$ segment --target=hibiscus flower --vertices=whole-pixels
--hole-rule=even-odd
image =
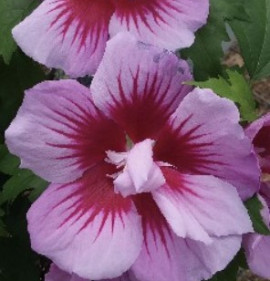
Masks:
[[[259,171],[251,143],[239,123],[239,112],[231,101],[219,97],[209,90],[193,89],[182,82],[192,79],[187,64],[168,51],[140,43],[128,34],[119,34],[109,42],[102,61],[89,89],[75,81],[69,80],[44,82],[27,91],[21,108],[6,133],[6,141],[10,151],[20,157],[22,167],[30,169],[52,183],[31,207],[27,216],[32,248],[49,258],[64,271],[75,274],[82,278],[95,280],[117,277],[127,271],[141,281],[189,281],[207,279],[227,265],[239,250],[243,234],[253,231],[251,222],[241,199],[250,198],[259,188]]]
[[[270,228],[270,113],[253,122],[246,130],[247,134],[253,142],[256,151],[260,162],[262,173],[262,181],[261,188],[259,192],[259,198],[263,204],[263,208],[261,212],[263,218],[266,225]],[[247,261],[250,268],[254,273],[259,275],[265,278],[270,279],[269,257],[270,249],[270,236],[255,234],[249,234],[245,236],[244,241],[244,245],[246,253]]]
[[[129,31],[141,41],[153,44],[172,50],[189,46],[193,43],[195,31],[206,23],[209,7],[209,0],[103,0],[45,0],[30,16],[14,28],[13,35],[18,44],[26,54],[35,60],[49,67],[60,68],[72,77],[76,77],[94,74],[103,56],[107,39],[122,31]]]

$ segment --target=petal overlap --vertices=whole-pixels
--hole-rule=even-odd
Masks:
[[[233,235],[241,235],[249,232],[253,232],[253,228],[248,213],[234,187],[212,176],[183,175],[171,168],[163,167],[162,170],[166,179],[166,184],[153,192],[154,199],[172,228],[177,235],[183,238],[188,238],[202,242],[206,244],[211,244],[213,237],[223,237]]]
[[[140,42],[131,34],[121,33],[109,42],[102,61],[89,89],[74,81],[66,80],[41,83],[27,92],[21,109],[6,133],[7,144],[11,152],[19,156],[23,167],[32,169],[36,173],[52,183],[31,207],[27,215],[32,248],[39,253],[50,258],[57,267],[67,272],[67,277],[97,280],[136,281],[198,281],[209,278],[218,271],[224,269],[240,249],[242,234],[252,231],[251,222],[241,200],[251,197],[259,188],[259,168],[252,144],[239,124],[239,114],[235,105],[227,99],[216,96],[212,91],[195,89],[183,82],[192,79],[187,63],[168,51]]]
[[[103,55],[108,37],[108,26],[110,18],[113,12],[113,8],[109,1],[103,0],[82,0],[78,1],[74,0],[45,0],[31,15],[13,29],[13,35],[19,45],[28,56],[49,67],[59,68],[64,69],[67,74],[73,77],[83,76],[94,73]]]
[[[28,223],[28,228],[31,238],[31,244],[33,249],[53,260],[58,266],[69,273],[74,273],[83,278],[101,279],[117,277],[129,269],[134,262],[140,252],[142,241],[142,232],[140,218],[135,210],[134,205],[130,199],[121,197],[113,192],[112,183],[111,179],[105,176],[111,169],[102,166],[98,166],[86,173],[83,178],[73,183],[62,185],[52,184],[31,207],[27,215]]]
[[[124,31],[130,31],[138,40],[172,50],[189,46],[194,42],[194,32],[206,22],[209,10],[209,0],[203,0],[199,2],[195,0],[138,0],[134,1],[126,0],[56,0],[44,0],[33,13],[16,26],[13,30],[13,35],[17,43],[27,55],[48,67],[61,68],[70,76],[77,77],[94,74],[103,56],[107,40]]]
[[[239,124],[239,114],[237,108],[231,101],[217,96],[210,90],[194,89],[181,103],[176,111],[171,117],[160,136],[154,149],[156,160],[166,162],[176,166],[182,173],[186,173],[212,175],[229,182],[236,187],[239,193],[243,199],[250,197],[259,189],[259,168],[251,142],[245,135],[243,130]],[[209,116],[209,111],[211,114],[211,119]]]
[[[217,238],[213,238],[212,243],[208,245],[201,242],[189,239],[184,239],[176,236],[167,223],[165,219],[151,195],[143,194],[138,196],[135,201],[138,212],[142,217],[142,221],[144,237],[144,241],[142,251],[131,269],[138,280],[143,281],[155,280],[156,281],[165,281],[169,280],[174,281],[185,280],[183,281],[207,280],[216,272],[223,269],[229,263],[239,250],[241,245],[241,236],[229,236]]]
[[[121,150],[125,148],[125,135],[112,121],[107,119],[102,113],[97,110],[93,103],[89,89],[72,80],[64,80],[60,82],[44,82],[38,85],[26,93],[23,104],[18,113],[16,118],[6,132],[6,141],[11,152],[20,156],[23,168],[29,168],[47,180],[56,183],[63,183],[70,182],[78,178],[88,169],[94,166],[105,158],[107,149]]]
[[[54,264],[53,263],[50,267],[49,271],[45,276],[45,281],[89,281],[89,280],[82,278],[78,277],[77,275],[71,274],[68,273],[60,269]]]
[[[48,273],[47,273],[45,277],[45,281],[91,281],[88,279],[81,278],[74,274],[70,274],[64,271],[59,268],[54,264],[52,264]],[[100,281],[138,281],[133,275],[131,272],[125,272],[124,274],[116,278],[110,279],[104,279]]]
[[[189,81],[192,77],[186,62],[177,58],[173,53],[138,42],[133,36],[126,34],[120,34],[109,42],[103,59],[93,80],[91,87],[95,104],[100,110],[115,120],[135,143],[148,138],[154,139],[158,134],[160,129],[167,119],[175,110],[185,95],[191,90],[191,86],[181,85],[185,81]],[[119,50],[122,56],[114,56]]]
[[[248,234],[244,239],[244,244],[245,252],[248,264],[253,273],[254,273],[264,278],[270,279],[269,259],[270,241],[270,237],[268,236],[259,235],[253,234]]]
[[[132,268],[138,280],[145,281],[151,280],[160,281],[165,281],[169,280],[173,281],[186,280],[184,281],[206,280],[210,278],[218,271],[223,270],[234,257],[240,248],[241,244],[241,237],[231,237],[217,238],[209,245],[193,240],[180,238],[172,234],[172,237],[165,237],[169,241],[167,244],[167,249],[164,248],[159,236],[155,241],[153,237],[149,237],[148,250],[144,247]],[[167,251],[171,254],[168,256]]]
[[[208,16],[209,8],[209,0],[201,0],[199,3],[195,1],[177,0],[141,0],[137,1],[119,0],[113,0],[115,7],[115,12],[112,17],[110,25],[110,34],[114,35],[122,31],[129,31],[141,41],[163,47],[170,50],[174,50],[190,46],[194,40],[194,32],[200,27],[205,24]]]

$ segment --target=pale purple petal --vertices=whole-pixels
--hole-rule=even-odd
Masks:
[[[64,183],[72,181],[78,178],[87,170],[106,157],[105,151],[108,149],[121,150],[125,148],[125,137],[123,132],[111,121],[106,118],[97,110],[93,104],[91,95],[88,89],[75,81],[69,80],[44,82],[27,91],[24,100],[23,104],[18,112],[16,117],[6,132],[6,142],[10,152],[20,157],[22,162],[21,167],[32,169],[35,173],[49,181],[57,183]]]
[[[192,79],[186,62],[178,59],[173,53],[141,43],[129,34],[124,33],[117,36],[108,42],[104,57],[92,82],[91,89],[95,104],[104,112],[118,123],[126,132],[133,142],[139,142],[146,138],[155,139],[164,124],[168,118],[175,110],[183,98],[192,88],[181,83]]]
[[[144,42],[156,45],[172,50],[190,46],[194,40],[194,32],[199,28],[206,23],[207,18],[209,11],[209,0],[202,0],[198,1],[192,0],[155,0],[139,1],[117,0],[113,0],[116,10],[112,17],[109,28],[111,37],[121,31],[129,31],[133,34],[140,40]]]
[[[199,2],[193,0],[153,0],[149,1],[107,0],[82,0],[78,1],[70,0],[44,0],[34,12],[13,29],[13,35],[17,43],[27,55],[49,67],[62,68],[69,75],[75,77],[94,74],[103,56],[106,42],[109,37],[109,28],[111,36],[123,31],[130,31],[139,40],[173,50],[191,45],[194,40],[194,32],[206,22],[209,10],[209,0],[203,0]]]
[[[258,196],[258,197],[260,201],[262,204],[262,208],[260,212],[262,217],[265,224],[270,227],[270,206],[269,206],[267,201],[265,200],[269,199],[264,197],[264,196],[266,193],[261,192],[261,196],[259,193]],[[265,191],[266,191],[266,189],[264,183],[262,183],[262,190]],[[268,190],[267,190],[268,192],[270,191]]]
[[[13,29],[13,35],[17,43],[28,56],[48,67],[61,68],[69,75],[73,77],[86,76],[84,75],[94,74],[102,58],[105,49],[105,45],[108,38],[108,27],[109,21],[114,10],[109,1],[105,0],[82,0],[78,1],[60,0],[45,0],[40,5],[33,13]]]
[[[43,281],[90,281],[90,279],[87,279],[81,278],[74,274],[70,274],[60,269],[54,264],[52,264],[49,271],[45,276],[45,280]]]
[[[270,113],[265,115],[253,122],[247,127],[245,131],[248,136],[249,136],[251,140],[255,140],[254,139],[262,128],[265,126],[265,127],[269,127],[270,125]]]
[[[208,245],[202,242],[181,238],[174,234],[150,193],[143,193],[134,197],[134,202],[138,212],[141,216],[144,236],[144,241],[142,250],[138,258],[131,269],[139,281],[180,281],[199,281],[208,279],[216,272],[225,268],[239,250],[241,243],[241,236],[231,236],[219,238],[212,237],[212,243]]]
[[[127,272],[118,277],[113,279],[109,279],[103,280],[101,281],[141,281],[137,279],[134,275],[132,271],[127,271]]]
[[[249,235],[244,235],[243,244],[245,251],[247,261],[250,268],[254,273],[259,275],[265,278],[270,278],[269,260],[270,246],[270,236],[266,236],[257,234],[247,234]],[[270,201],[268,201],[270,197],[268,197],[270,194],[270,189],[268,185],[262,182],[261,192],[260,190],[261,196],[258,197],[261,202],[263,207],[261,211],[261,215],[263,219],[265,224],[270,228],[270,205],[267,205]]]
[[[179,238],[173,234],[166,236],[166,248],[162,243],[159,237],[154,240],[154,237],[149,238],[148,243],[148,248],[144,247],[139,257],[132,268],[137,278],[141,281],[155,280],[156,281],[198,281],[210,279],[217,271],[223,270],[234,257],[240,248],[241,242],[241,237],[231,237],[215,238],[211,244],[207,245],[201,242],[187,239]]]
[[[155,145],[154,152],[157,161],[161,161],[172,164],[178,168],[180,172],[207,175],[213,175],[226,181],[236,187],[242,199],[246,199],[252,196],[259,188],[259,181],[260,173],[257,159],[250,141],[239,124],[239,113],[236,106],[232,102],[227,99],[218,97],[211,90],[205,89],[196,89],[185,97],[176,111],[171,117]]]
[[[263,172],[269,174],[270,172],[270,114],[266,114],[266,115],[255,121],[246,129],[246,134],[249,136],[253,143],[258,156],[260,161],[260,165]]]
[[[69,273],[73,273],[81,277],[91,279],[100,279],[117,277],[129,269],[134,262],[140,252],[142,241],[142,236],[141,221],[131,200],[117,195],[113,191],[112,180],[105,175],[110,173],[111,166],[97,166],[86,173],[83,178],[71,184],[59,185],[51,185],[31,207],[27,215],[28,223],[28,230],[30,234],[32,248],[37,252],[48,257],[58,266]]]
[[[127,196],[133,194],[144,192],[148,192],[158,188],[164,184],[165,180],[163,175],[160,169],[157,164],[153,160],[153,150],[154,140],[147,139],[143,141],[134,145],[131,150],[127,153],[125,161],[126,162],[123,171],[118,175],[114,181],[115,191],[122,194],[123,196]]]
[[[237,192],[233,186],[212,176],[182,175],[177,171],[171,168],[163,168],[162,170],[166,179],[166,185],[153,192],[154,199],[174,231],[177,235],[183,238],[188,238],[206,243],[211,244],[213,236],[218,237],[223,237],[231,235],[239,235],[253,231],[252,224],[246,209],[243,204]]]
[[[269,279],[270,279],[269,255],[270,251],[270,236],[266,236],[254,234],[248,234],[244,239],[244,246],[246,254],[247,261],[250,269],[254,273],[264,278]]]
[[[45,281],[90,281],[90,279],[85,279],[81,278],[74,274],[70,274],[60,269],[54,264],[52,264],[49,271],[46,275],[45,277]],[[133,276],[132,272],[127,272],[116,278],[110,279],[104,279],[100,281],[137,281],[135,277]]]

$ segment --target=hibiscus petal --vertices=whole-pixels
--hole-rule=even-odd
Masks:
[[[243,240],[243,244],[245,251],[246,257],[249,267],[254,273],[259,275],[265,278],[270,278],[269,260],[270,246],[270,236],[265,236],[257,234],[249,234],[244,236]],[[270,215],[269,211],[270,205],[268,205],[269,201],[270,190],[268,185],[266,183],[262,183],[260,193],[262,196],[258,195],[263,207],[260,213],[266,225],[270,227]]]
[[[121,31],[129,31],[142,41],[163,47],[172,50],[190,46],[194,40],[194,32],[199,28],[206,23],[209,10],[209,0],[202,0],[198,1],[194,0],[145,0],[139,1],[117,0],[113,0],[116,10],[112,17],[110,24],[110,35],[114,35]]]
[[[270,173],[270,144],[269,146],[270,140],[270,114],[266,114],[266,115],[255,121],[247,128],[245,132],[249,136],[253,143],[255,147],[255,149],[259,157],[260,163],[261,168],[264,173]]]
[[[17,43],[28,56],[49,67],[60,68],[70,75],[76,77],[94,73],[102,57],[108,37],[108,26],[110,18],[113,12],[113,6],[106,0],[45,0],[35,11],[22,22],[13,29],[13,35]]]
[[[132,268],[137,278],[141,281],[155,280],[156,281],[180,281],[195,281],[206,280],[210,278],[218,271],[223,270],[234,257],[240,248],[241,242],[241,237],[234,237],[214,238],[212,243],[209,246],[201,242],[196,242],[192,240],[179,238],[172,234],[171,237],[166,237],[167,241],[167,250],[163,247],[161,242],[157,238],[155,242],[153,238],[149,238],[148,249],[144,248]],[[167,258],[163,258],[167,255]]]
[[[141,220],[137,213],[131,200],[117,195],[113,191],[112,180],[105,175],[110,172],[110,166],[97,166],[86,173],[83,178],[73,183],[64,185],[51,185],[32,206],[27,214],[28,224],[28,228],[30,235],[32,248],[39,253],[48,257],[58,266],[69,273],[74,273],[83,278],[94,279],[113,278],[119,276],[130,268],[137,257],[141,249],[142,239]]]
[[[22,168],[29,168],[42,177],[49,181],[59,183],[64,183],[69,182],[78,178],[87,170],[106,157],[105,151],[109,149],[118,150],[123,150],[125,147],[125,136],[114,123],[106,118],[97,110],[93,104],[90,92],[87,88],[74,81],[68,80],[63,81],[45,82],[38,85],[32,89],[27,91],[25,97],[23,104],[14,120],[6,132],[6,140],[9,150],[14,154],[19,156],[22,160]]]
[[[81,278],[74,274],[70,274],[60,269],[54,264],[52,264],[49,271],[45,276],[45,281],[89,281],[89,280]]]
[[[268,205],[269,201],[268,202],[269,198],[265,197],[267,190],[268,192],[270,191],[265,189],[268,188],[269,190],[269,187],[263,183],[262,183],[261,187],[260,194],[258,194],[258,197],[261,202],[262,206],[262,208],[260,212],[264,222],[269,228],[270,226],[270,206]]]
[[[88,280],[81,278],[74,274],[70,274],[60,269],[54,264],[53,263],[50,267],[50,271],[46,274],[45,279],[45,281],[90,281],[88,278]],[[104,279],[101,281],[137,281],[135,277],[134,276],[133,277],[131,272],[127,272],[125,273],[119,277],[112,279]]]
[[[253,195],[259,188],[259,177],[260,173],[256,157],[250,140],[246,137],[242,128],[239,124],[239,114],[235,105],[230,101],[224,98],[220,98],[210,90],[206,89],[196,89],[183,99],[183,101],[168,122],[154,148],[154,153],[156,160],[166,162],[176,166],[183,173],[187,173],[213,175],[218,177],[227,181],[236,187],[242,199],[245,199]]]
[[[243,243],[245,250],[247,260],[249,267],[253,273],[254,273],[264,278],[269,279],[270,279],[269,255],[270,251],[270,236],[266,236],[254,234],[248,234],[244,239],[244,243]]]
[[[154,139],[161,127],[170,115],[176,108],[185,95],[190,91],[191,87],[182,84],[183,81],[191,80],[191,76],[186,62],[180,60],[172,53],[141,43],[137,42],[135,38],[128,34],[124,33],[118,35],[108,43],[104,57],[93,80],[91,87],[95,104],[104,112],[118,123],[126,131],[128,135],[134,142],[138,142],[148,138]]]
[[[253,231],[252,224],[246,209],[243,204],[237,192],[233,186],[212,176],[181,175],[179,172],[171,168],[163,167],[162,170],[167,182],[163,187],[153,191],[153,197],[172,228],[177,235],[183,238],[188,238],[210,244],[212,241],[211,235],[218,237],[232,235],[239,235]]]
[[[269,127],[270,125],[270,114],[267,114],[265,115],[253,122],[245,129],[246,134],[251,138],[252,142],[262,128],[265,126],[265,127]]]
[[[133,272],[129,271],[123,274],[119,277],[117,278],[111,279],[101,280],[104,281],[140,281],[134,276]]]
[[[137,209],[142,218],[144,237],[144,241],[143,248],[138,258],[131,269],[138,280],[143,281],[155,280],[156,281],[194,281],[207,280],[218,271],[224,269],[233,258],[240,248],[241,240],[241,236],[232,236],[216,238],[212,236],[212,243],[208,245],[207,244],[189,239],[185,239],[178,237],[172,232],[154,201],[149,194],[143,194],[136,197],[135,201]]]

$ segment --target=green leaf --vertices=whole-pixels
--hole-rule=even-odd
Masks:
[[[270,7],[270,0],[245,0],[245,9],[249,16],[249,21],[244,23],[238,20],[234,19],[230,24],[238,40],[241,49],[241,53],[244,59],[249,74],[252,79],[257,79],[265,77],[270,75]]]
[[[13,175],[18,172],[18,169],[20,162],[19,158],[9,153],[9,152],[6,146],[4,145],[0,145],[0,171],[8,175]]]
[[[17,157],[9,153],[5,145],[0,145],[0,171],[7,174],[13,176],[7,180],[3,186],[2,193],[0,193],[0,204],[7,202],[11,202],[15,200],[20,194],[26,192],[30,200],[33,201],[41,194],[48,185],[48,183],[37,176],[30,171],[25,169],[19,169],[19,165],[20,161]]]
[[[20,52],[16,52],[13,56],[10,65],[6,65],[0,60],[0,126],[0,133],[2,137],[4,131],[14,117],[23,99],[23,95],[25,90],[46,79],[46,77],[43,71],[39,65],[24,55]],[[3,142],[3,138],[2,140],[0,136],[0,141]]]
[[[248,16],[245,9],[245,4],[246,0],[237,0],[239,1],[231,0],[211,0],[211,6],[215,6],[217,10],[218,10],[220,15],[222,15],[223,19],[228,20],[238,19],[241,20],[246,21],[248,18]]]
[[[30,200],[33,201],[43,192],[48,185],[48,183],[35,175],[30,171],[28,170],[19,170],[19,172],[15,175],[10,178],[3,186],[3,190],[0,196],[0,204],[3,204],[5,202],[11,202],[15,200],[18,196],[24,192],[25,193],[29,196],[30,196]],[[32,191],[35,191],[34,195],[33,196]]]
[[[222,48],[222,42],[230,40],[226,29],[225,22],[237,18],[240,20],[247,20],[247,16],[244,9],[243,0],[211,0],[210,13],[207,24],[196,33],[195,43],[189,48],[181,51],[181,55],[185,58],[189,58],[192,60],[194,67],[194,74],[195,80],[203,81],[211,77],[217,77],[225,73],[221,64],[221,60],[224,55]]]
[[[227,81],[224,77],[214,78],[210,78],[209,80],[201,82],[193,82],[189,83],[189,84],[203,88],[209,88],[211,89],[220,96],[228,98],[238,104],[240,108],[240,112],[243,120],[251,122],[257,118],[256,109],[256,104],[250,87],[245,79],[242,74],[238,73],[237,71],[227,70],[226,73],[228,77]]]
[[[250,217],[253,224],[253,229],[254,227],[255,232],[264,235],[270,235],[270,231],[268,227],[265,223],[261,214],[261,210],[263,209],[263,205],[262,203],[257,196],[255,196],[245,202],[245,205],[248,211]]]
[[[37,254],[32,251],[30,246],[29,235],[27,231],[26,213],[29,207],[29,201],[24,198],[20,198],[16,200],[9,210],[8,209],[7,214],[3,219],[8,231],[10,235],[6,238],[0,237],[0,247],[1,251],[0,260],[0,281],[40,281],[40,272],[39,268],[40,260]]]
[[[0,0],[0,39],[1,37],[0,44],[0,55],[2,55],[5,63],[9,63],[12,55],[14,51],[15,51],[17,47],[15,42],[12,36],[11,31],[14,26],[21,21],[38,5],[39,1],[37,0]]]

